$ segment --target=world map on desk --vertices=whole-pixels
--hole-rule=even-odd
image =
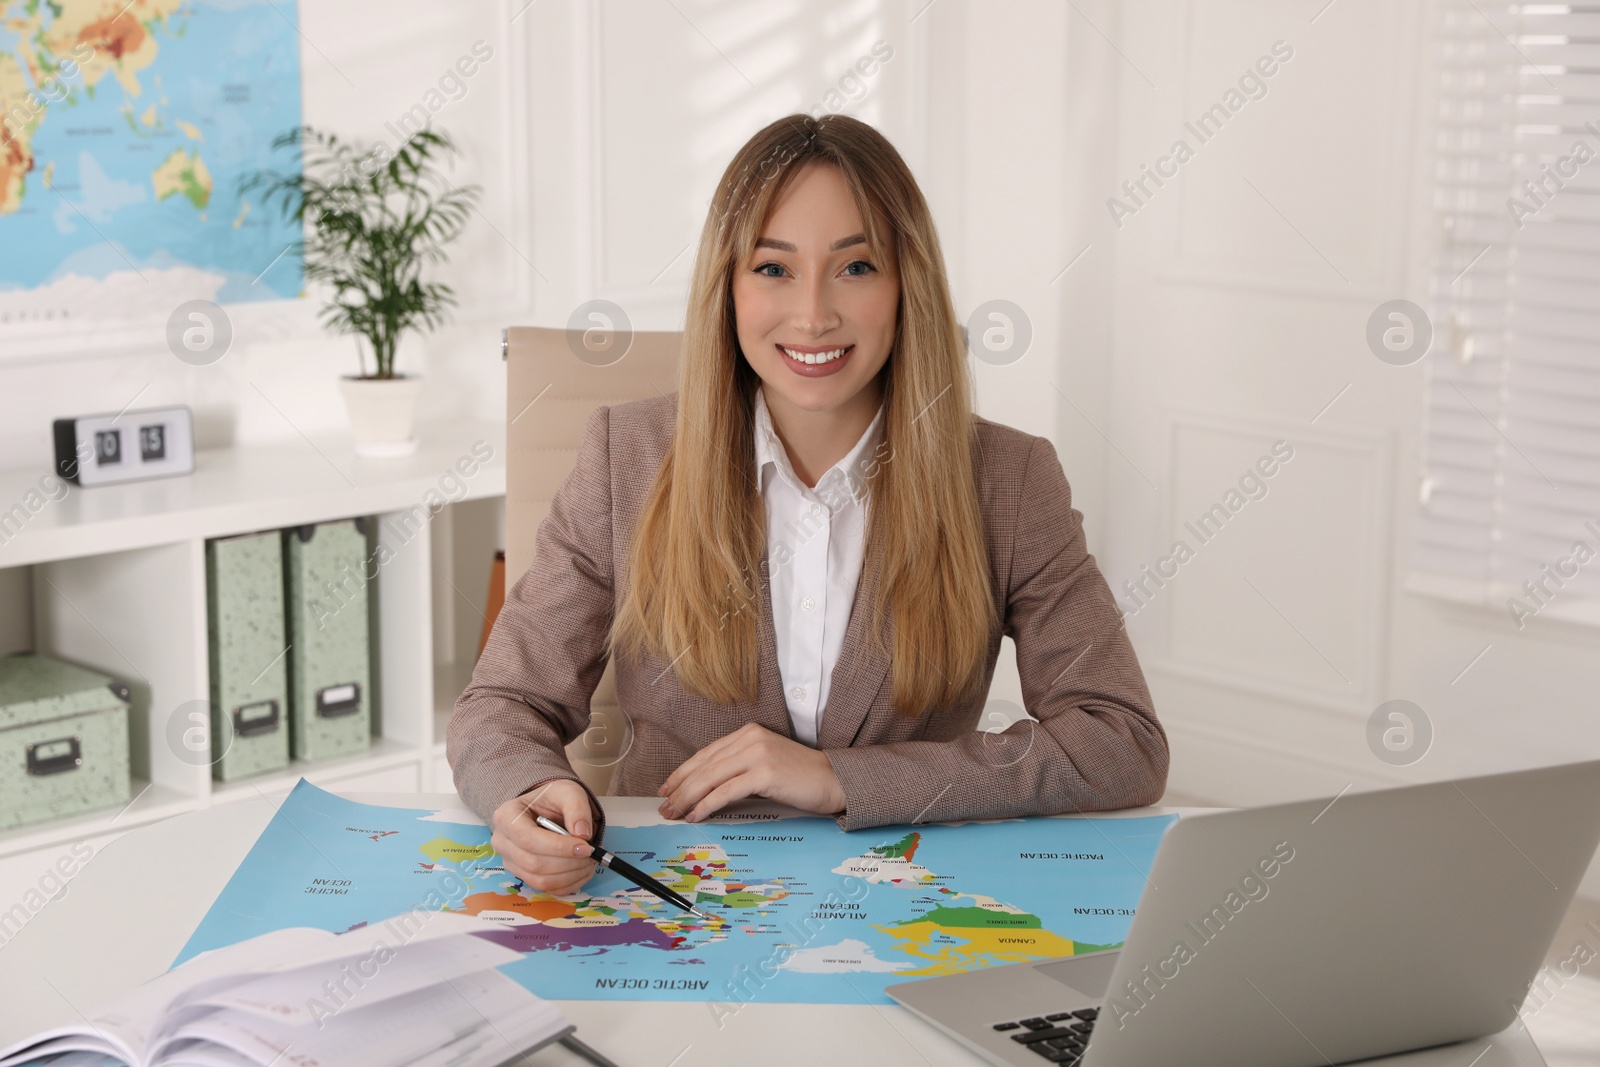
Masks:
[[[748,816],[694,824],[607,827],[605,847],[692,899],[711,921],[685,913],[604,869],[578,895],[558,896],[531,889],[510,873],[489,844],[490,828],[448,821],[433,811],[363,805],[328,793],[302,780],[283,803],[176,960],[289,925],[341,931],[406,912],[463,911],[499,924],[490,936],[526,954],[501,970],[540,996],[555,999],[627,999],[719,1002],[887,1003],[886,984],[1114,947],[1124,940],[1160,838],[1176,816],[1020,820],[843,831],[831,819]]]
[[[189,298],[231,302],[293,298],[302,288],[302,263],[290,245],[301,233],[273,206],[238,190],[240,178],[262,167],[293,173],[298,162],[271,144],[275,136],[301,124],[300,46],[296,4],[263,0],[0,0],[0,249],[0,328],[44,321],[131,319],[166,314]]]

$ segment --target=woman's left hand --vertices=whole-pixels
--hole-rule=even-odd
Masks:
[[[676,768],[657,792],[665,798],[658,811],[664,816],[698,822],[738,799],[762,797],[812,812],[831,815],[845,808],[846,798],[826,754],[751,722],[732,733],[714,741]]]

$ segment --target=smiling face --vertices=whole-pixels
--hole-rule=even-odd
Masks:
[[[863,221],[846,180],[836,166],[811,162],[777,201],[749,259],[736,267],[732,284],[739,345],[747,361],[763,382],[768,404],[776,413],[799,411],[859,416],[863,429],[877,409],[881,394],[876,378],[889,356],[897,326],[899,279],[894,263],[877,261],[869,252]]]

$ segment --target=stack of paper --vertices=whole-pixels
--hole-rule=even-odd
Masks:
[[[47,1064],[53,1067],[374,1067],[492,1067],[573,1031],[559,1010],[493,969],[521,955],[479,935],[495,926],[470,916],[440,912],[407,912],[383,923],[339,934],[304,928],[283,929],[201,955],[148,983],[84,1023],[53,1029],[0,1051],[0,1067]]]

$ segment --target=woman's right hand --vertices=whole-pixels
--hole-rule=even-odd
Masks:
[[[506,870],[532,888],[556,895],[575,895],[595,873],[597,864],[590,856],[589,838],[595,822],[587,793],[579,783],[568,779],[554,779],[499,806],[493,814],[491,844],[505,862]],[[567,827],[570,837],[539,827],[533,819],[540,814]]]

